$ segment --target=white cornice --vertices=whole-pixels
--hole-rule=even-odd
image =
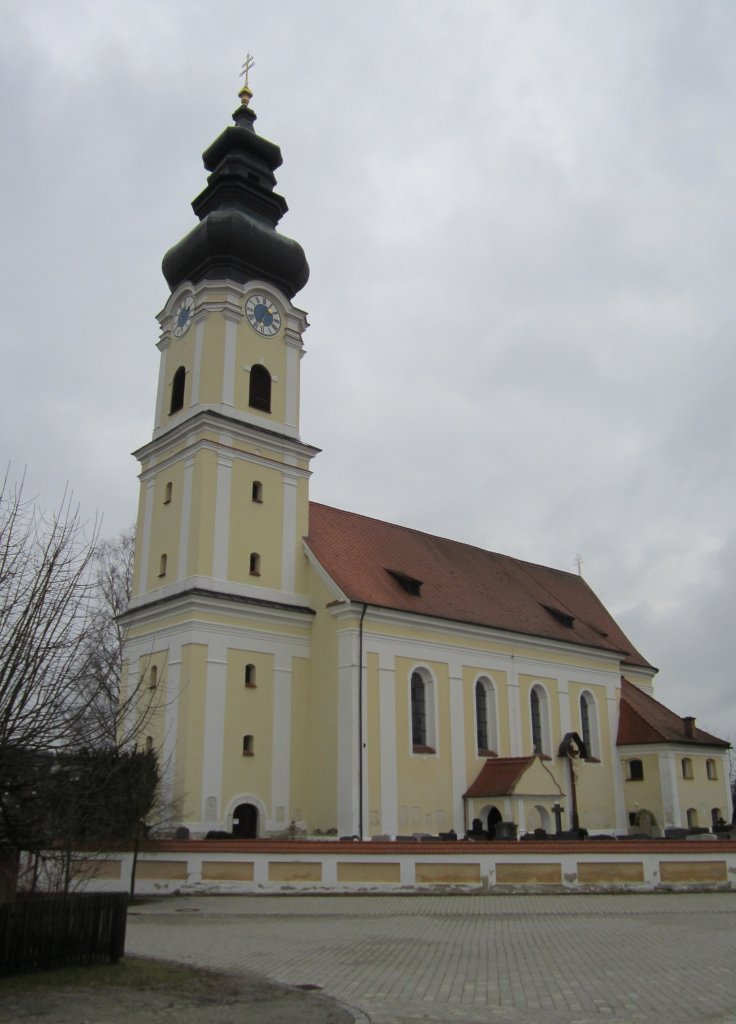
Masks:
[[[309,635],[300,635],[296,633],[276,632],[249,626],[229,626],[220,622],[214,623],[193,618],[184,624],[164,624],[158,619],[155,631],[144,635],[126,638],[126,656],[132,658],[152,655],[154,648],[165,648],[173,645],[200,644],[215,648],[219,642],[223,647],[239,650],[256,650],[262,652],[288,651],[295,657],[309,657],[311,650],[311,640]],[[295,625],[284,620],[282,626]],[[304,626],[300,620],[296,625]]]
[[[239,320],[243,318],[245,296],[255,290],[264,292],[275,297],[284,311],[287,330],[291,333],[290,344],[294,344],[294,336],[300,337],[308,326],[306,313],[293,305],[282,291],[270,282],[259,280],[252,280],[242,283],[231,280],[210,280],[206,279],[194,285],[190,282],[184,282],[171,294],[157,318],[162,328],[161,342],[167,342],[171,337],[171,319],[174,309],[183,298],[191,295],[195,301],[195,316],[202,312],[223,312],[227,317]],[[211,293],[217,293],[218,299],[210,298]]]
[[[227,595],[210,592],[194,591],[190,588],[176,593],[165,594],[160,590],[133,600],[128,610],[120,620],[127,629],[152,624],[173,616],[180,616],[184,610],[190,615],[222,615],[225,608],[230,615],[246,616],[266,621],[271,625],[309,627],[314,617],[313,611],[306,604],[300,605],[298,597],[293,601],[272,601],[262,598],[262,604],[256,599],[239,601]],[[181,625],[171,626],[174,631],[183,629]]]
[[[131,612],[151,603],[170,600],[193,591],[203,592],[213,595],[221,600],[240,601],[246,603],[252,601],[272,603],[278,605],[306,606],[307,599],[305,595],[259,586],[206,576],[190,576],[183,580],[176,581],[133,598],[128,606]]]
[[[616,744],[621,756],[672,753],[680,757],[684,756],[687,752],[706,754],[727,758],[727,748],[720,747],[695,740],[688,740],[684,739],[680,742],[666,741],[659,743],[652,742],[637,744]],[[719,780],[707,780],[711,781],[721,781]]]
[[[369,604],[364,623],[364,636],[371,632],[370,626],[375,623],[411,631],[422,630],[445,633],[467,642],[472,650],[477,650],[477,643],[500,643],[512,647],[522,646],[538,650],[541,656],[553,654],[564,655],[567,660],[573,657],[582,657],[600,662],[600,671],[609,673],[613,671],[620,673],[622,655],[576,644],[571,644],[521,633],[516,633],[480,626],[391,609],[380,608]],[[363,607],[361,602],[347,602],[329,609],[336,619],[359,616]],[[447,650],[457,650],[456,646],[447,643]],[[385,639],[396,639],[391,634],[387,634]]]
[[[321,451],[303,442],[295,435],[272,431],[270,427],[264,428],[262,424],[247,421],[233,415],[232,407],[202,406],[172,426],[155,432],[152,440],[132,453],[140,462],[165,455],[172,445],[181,445],[188,455],[196,447],[207,447],[220,451],[227,446],[220,441],[215,442],[198,438],[199,432],[205,429],[221,434],[227,432],[242,442],[284,457],[301,458],[310,460]],[[228,448],[229,453],[236,457],[252,461],[257,457],[233,448]],[[184,453],[181,449],[173,458],[178,459]],[[295,468],[294,472],[308,475],[307,471],[300,471]]]

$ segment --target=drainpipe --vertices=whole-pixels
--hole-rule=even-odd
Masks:
[[[364,602],[359,624],[359,652],[358,723],[359,745],[359,835],[361,842],[364,838],[363,784],[363,750],[364,746],[363,733],[363,624],[368,606]]]

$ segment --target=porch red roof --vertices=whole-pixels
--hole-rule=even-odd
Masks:
[[[486,760],[479,774],[463,796],[468,798],[510,795],[521,776],[534,760],[534,755],[525,757],[516,757],[494,758]]]
[[[636,686],[622,677],[621,684],[621,697],[617,741],[618,745],[657,743],[673,743],[728,748],[730,744],[694,726],[690,736],[686,731],[686,723],[684,719]]]

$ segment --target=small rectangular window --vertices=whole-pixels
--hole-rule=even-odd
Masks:
[[[631,781],[641,781],[644,779],[643,764],[641,760],[636,759],[628,762],[628,779]]]

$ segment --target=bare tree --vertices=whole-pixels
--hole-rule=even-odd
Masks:
[[[69,495],[65,495],[56,511],[45,515],[33,500],[24,498],[23,485],[11,485],[6,476],[0,494],[0,749],[21,748],[27,751],[61,749],[71,741],[70,728],[85,711],[78,697],[84,643],[91,618],[92,589],[90,575],[97,530],[83,522]]]
[[[123,635],[120,617],[127,608],[131,589],[133,534],[129,529],[113,541],[99,541],[97,523],[89,527],[67,494],[53,514],[44,513],[34,499],[24,497],[23,482],[13,486],[6,477],[0,492],[0,848],[35,851],[50,847],[66,853],[65,885],[69,884],[70,853],[77,841],[119,841],[126,837],[139,841],[146,817],[155,805],[159,770],[154,752],[136,749],[136,735],[155,712],[153,692],[141,682],[120,699]]]
[[[128,700],[121,702],[120,686],[122,677],[124,633],[121,617],[127,609],[131,595],[134,542],[134,530],[130,528],[111,541],[105,540],[98,543],[93,554],[91,578],[93,598],[90,617],[83,642],[83,661],[79,684],[85,711],[80,723],[83,741],[93,745],[128,747],[133,739],[126,731],[125,724],[131,718],[127,713]],[[143,688],[134,688],[136,692],[130,694],[130,699],[140,704]]]
[[[44,759],[70,748],[85,710],[79,691],[84,642],[91,617],[92,589],[90,575],[97,525],[84,523],[69,494],[65,494],[56,510],[48,514],[24,494],[23,481],[13,485],[6,474],[0,493],[0,839],[33,824],[27,808],[32,796],[30,789]]]

